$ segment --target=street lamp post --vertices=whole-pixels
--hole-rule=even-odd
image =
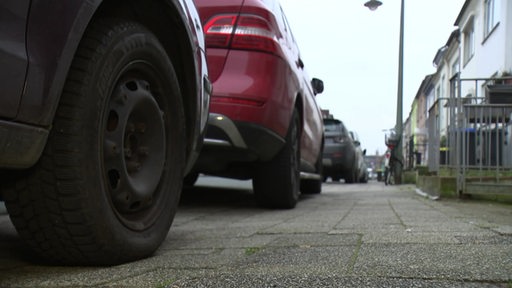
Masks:
[[[402,184],[403,160],[403,149],[402,145],[403,131],[403,120],[402,116],[403,98],[403,58],[404,36],[404,0],[401,0],[400,23],[399,50],[398,80],[397,95],[397,107],[396,118],[395,131],[399,136],[399,140],[397,146],[393,149],[394,157],[398,160],[394,168],[395,168],[395,184]],[[382,2],[377,0],[370,0],[363,5],[368,8],[372,11],[376,10],[380,6],[382,5]]]

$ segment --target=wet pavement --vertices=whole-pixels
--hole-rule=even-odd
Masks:
[[[185,190],[177,216],[166,240],[157,252],[151,258],[113,267],[74,267],[46,266],[32,257],[20,240],[6,215],[0,215],[0,287],[328,287],[512,287],[512,205],[470,200],[444,199],[433,201],[418,194],[413,185],[387,186],[380,182],[361,184],[325,183],[322,194],[302,197],[296,208],[291,210],[267,210],[255,206],[249,181],[228,181],[218,178],[202,177],[195,188]]]

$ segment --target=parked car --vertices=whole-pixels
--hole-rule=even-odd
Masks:
[[[323,132],[321,113],[314,96],[323,91],[323,82],[318,79],[310,79],[307,74],[296,43],[282,9],[277,1],[237,0],[212,1],[208,0],[195,0],[202,22],[206,38],[208,69],[213,85],[209,122],[205,144],[193,172],[188,175],[186,181],[191,185],[200,173],[238,179],[252,179],[254,192],[258,203],[265,207],[282,208],[293,208],[298,201],[299,193],[321,193],[321,159]]]
[[[362,149],[360,139],[356,131],[350,131],[350,134],[355,147],[356,157],[355,155],[356,161],[355,159],[356,165],[356,176],[357,174],[356,182],[365,183],[369,182],[368,181],[368,177],[367,164],[365,160],[366,150],[367,149]]]
[[[116,1],[30,1],[6,0],[0,2],[0,85],[2,93],[0,100],[0,189],[10,217],[21,238],[38,254],[55,263],[87,265],[112,265],[145,257],[152,254],[166,237],[176,212],[184,173],[193,165],[202,144],[208,115],[210,85],[207,75],[204,38],[197,11],[192,0]]]
[[[332,118],[323,119],[325,131],[325,136],[323,154],[323,179],[325,182],[329,176],[335,182],[344,179],[346,183],[352,183],[357,182],[359,178],[358,169],[359,164],[356,152],[356,146],[350,132],[341,120]]]
[[[368,183],[369,179],[369,173],[367,163],[363,161],[362,165],[360,168],[360,172],[359,177],[360,177],[358,181],[360,183]]]

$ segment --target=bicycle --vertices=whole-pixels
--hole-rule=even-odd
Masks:
[[[393,164],[391,160],[391,151],[389,148],[386,152],[385,157],[385,163],[384,178],[384,182],[386,186],[389,185],[393,185],[394,183],[394,173],[392,168],[391,170]]]
[[[395,185],[395,176],[396,164],[401,162],[395,157],[393,151],[396,146],[399,145],[400,136],[396,133],[395,129],[388,129],[385,138],[385,143],[388,149],[386,150],[385,157],[385,164],[384,179],[385,185]]]

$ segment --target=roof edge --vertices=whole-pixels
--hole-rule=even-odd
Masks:
[[[460,22],[462,17],[466,10],[472,0],[466,0],[457,17],[454,24],[455,26],[459,26],[459,22]]]

